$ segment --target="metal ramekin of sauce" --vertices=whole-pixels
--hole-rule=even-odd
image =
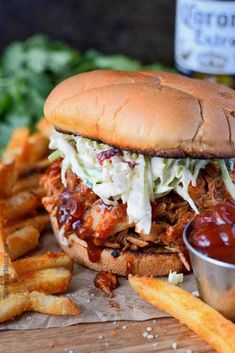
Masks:
[[[203,300],[231,320],[235,321],[235,205],[229,204],[219,204],[211,209],[201,213],[191,222],[185,227],[183,235],[184,241],[189,251],[195,277],[197,282],[200,295]]]

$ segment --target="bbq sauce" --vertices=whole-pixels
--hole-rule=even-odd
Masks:
[[[94,239],[92,236],[93,233],[92,228],[92,220],[90,216],[84,223],[85,204],[81,193],[70,191],[69,189],[65,189],[65,191],[61,194],[57,211],[57,220],[60,228],[64,226],[65,235],[70,233],[75,232],[79,238],[86,241],[88,246],[88,256],[90,261],[94,263],[99,262],[101,257],[102,247],[96,246],[94,243]]]
[[[228,263],[235,264],[235,206],[231,204],[218,204],[211,209],[201,213],[194,219],[193,223],[193,227],[190,235],[189,240],[192,246],[197,250],[208,257],[212,258]]]
[[[88,188],[81,183],[78,187],[73,190],[67,188],[61,193],[58,204],[57,213],[57,219],[59,227],[64,228],[65,236],[74,232],[81,239],[86,241],[89,260],[94,263],[99,262],[101,258],[101,254],[103,249],[103,244],[110,234],[117,221],[123,219],[126,214],[124,205],[115,205],[115,207],[104,204],[101,200],[98,200],[94,193]],[[94,230],[94,224],[93,215],[98,217],[99,221]],[[93,213],[91,211],[91,205],[93,208]]]
[[[96,246],[94,243],[94,240],[92,236],[90,234],[90,236],[86,238],[86,241],[88,246],[87,251],[89,260],[93,263],[95,263],[100,262],[101,258],[101,254],[103,249],[104,248],[100,246]]]

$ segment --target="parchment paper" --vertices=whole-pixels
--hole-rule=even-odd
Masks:
[[[139,298],[129,286],[127,279],[123,278],[119,278],[120,285],[114,292],[114,298],[107,297],[103,292],[95,287],[93,282],[96,272],[90,270],[76,264],[71,286],[71,290],[65,295],[77,302],[81,311],[80,315],[76,317],[61,317],[28,312],[10,322],[0,325],[0,330],[11,329],[32,329],[69,326],[78,323],[87,323],[126,320],[137,320],[142,321],[155,318],[167,317],[167,315]],[[56,242],[52,233],[50,231],[41,237],[41,247],[37,253],[50,250],[55,251],[61,251]],[[191,292],[196,290],[196,284],[193,275],[184,276],[184,282],[181,286]]]

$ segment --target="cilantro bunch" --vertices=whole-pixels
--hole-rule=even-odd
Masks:
[[[129,70],[134,71],[143,68],[139,61],[127,57],[122,55],[103,55],[93,50],[90,50],[82,54],[63,43],[49,40],[46,36],[36,35],[23,42],[16,42],[9,45],[0,59],[0,150],[4,147],[9,139],[13,129],[17,127],[27,126],[33,129],[36,123],[43,115],[43,105],[46,98],[51,89],[58,83],[64,79],[76,73],[97,69],[112,69]],[[163,68],[159,65],[155,64],[149,68],[156,69]]]

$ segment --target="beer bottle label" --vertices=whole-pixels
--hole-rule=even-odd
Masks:
[[[177,0],[175,47],[175,59],[176,65],[182,72],[187,70],[210,74],[227,75],[235,75],[235,1],[189,0]]]

